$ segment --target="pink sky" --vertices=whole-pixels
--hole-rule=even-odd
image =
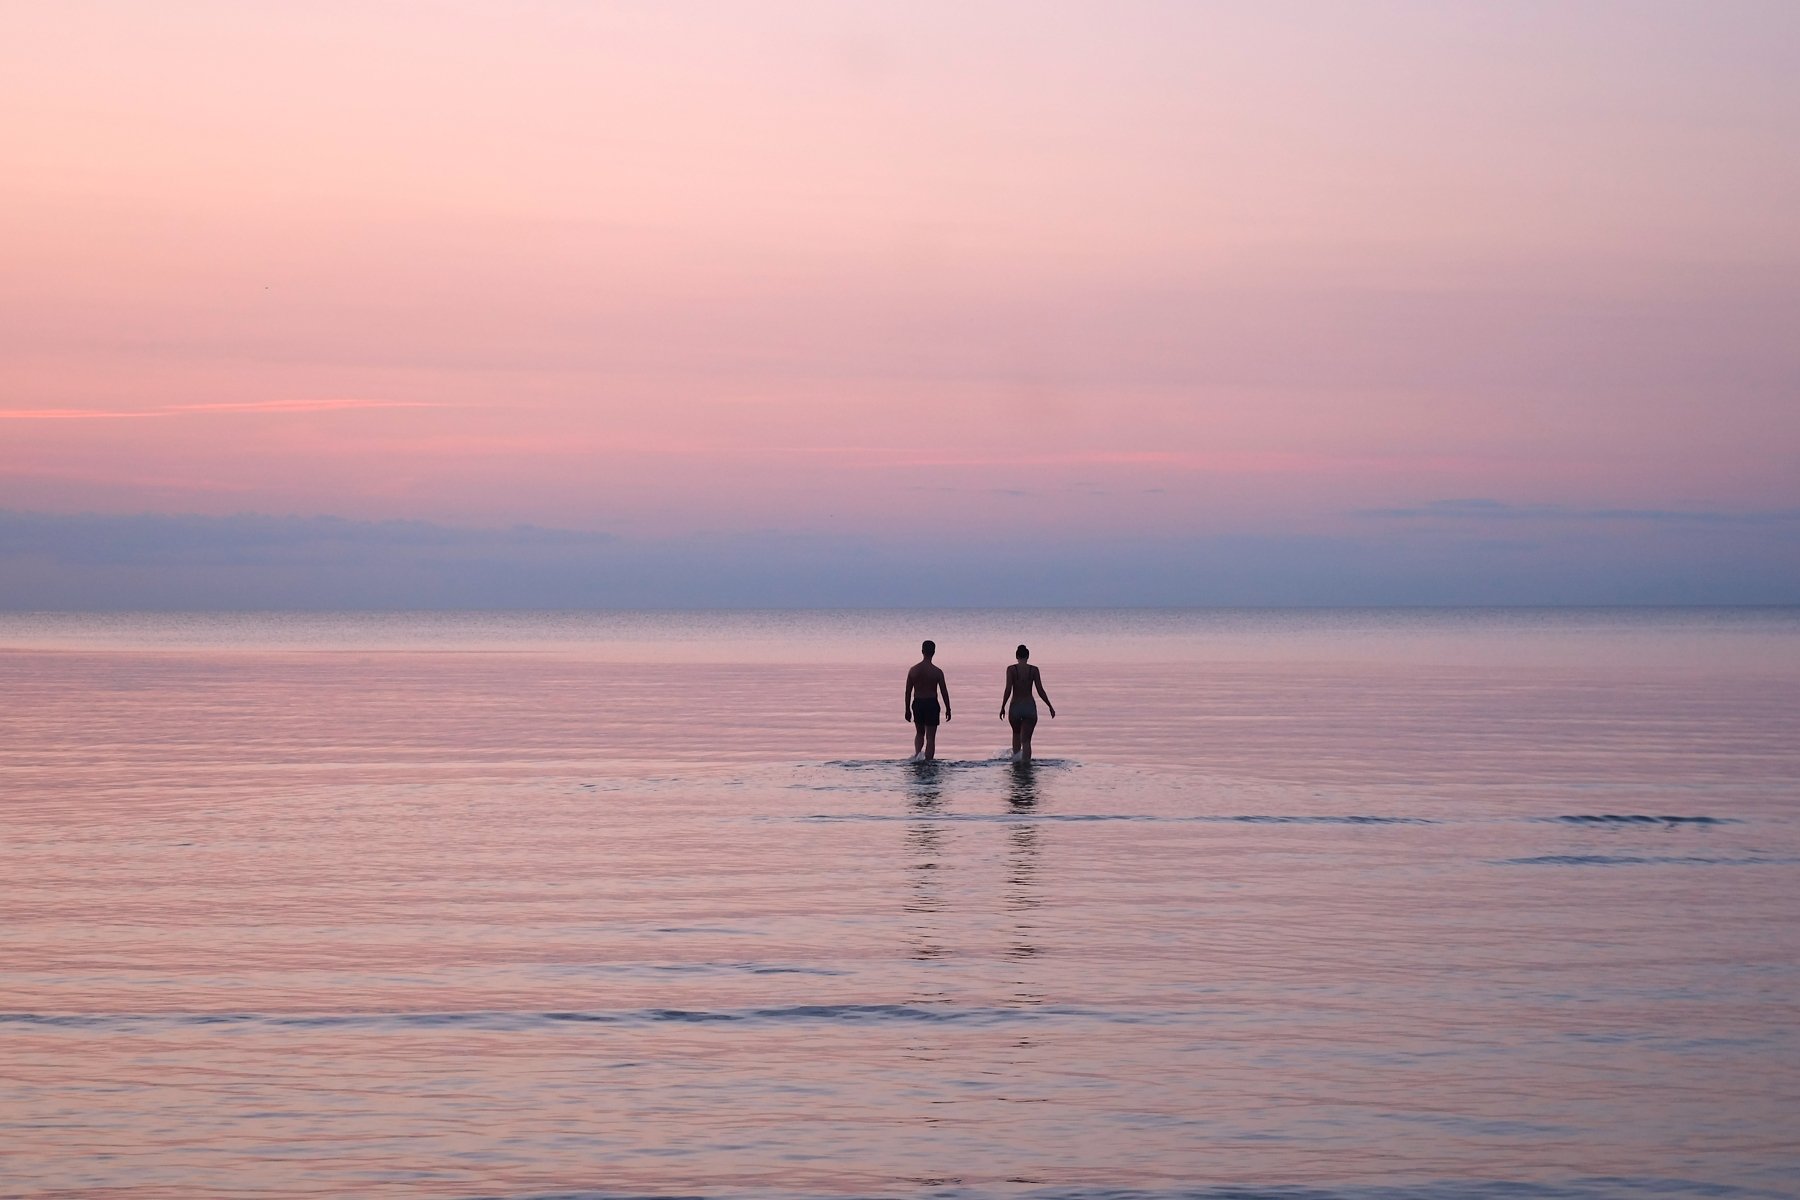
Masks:
[[[524,522],[650,537],[751,529],[898,537],[934,522],[953,540],[1066,530],[1085,535],[1333,534],[1358,527],[1358,511],[1477,496],[1515,505],[1760,512],[1800,507],[1800,8],[1787,3],[938,4],[58,3],[0,9],[0,263],[0,508],[46,512],[323,514],[491,525]]]

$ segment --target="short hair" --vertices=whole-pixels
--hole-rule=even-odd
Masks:
[[[1027,645],[1021,644],[1017,647],[1016,656],[1019,660],[1025,660],[1029,658],[1029,651]]]
[[[936,646],[934,640],[924,640],[921,647],[922,652],[926,657],[930,657],[935,654]]]

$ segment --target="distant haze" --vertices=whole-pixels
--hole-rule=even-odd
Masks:
[[[1800,603],[1800,6],[1784,0],[1545,3],[774,3],[750,5],[65,3],[15,0],[0,13],[0,608],[505,607],[960,604]]]

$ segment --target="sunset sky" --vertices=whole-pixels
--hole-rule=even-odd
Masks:
[[[1800,602],[1800,5],[1788,0],[864,3],[101,3],[7,0],[0,12],[0,607],[1144,603]]]

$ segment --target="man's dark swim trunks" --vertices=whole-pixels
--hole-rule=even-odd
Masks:
[[[916,725],[931,727],[937,727],[940,723],[940,703],[935,697],[928,699],[914,699],[913,704],[913,718]]]

